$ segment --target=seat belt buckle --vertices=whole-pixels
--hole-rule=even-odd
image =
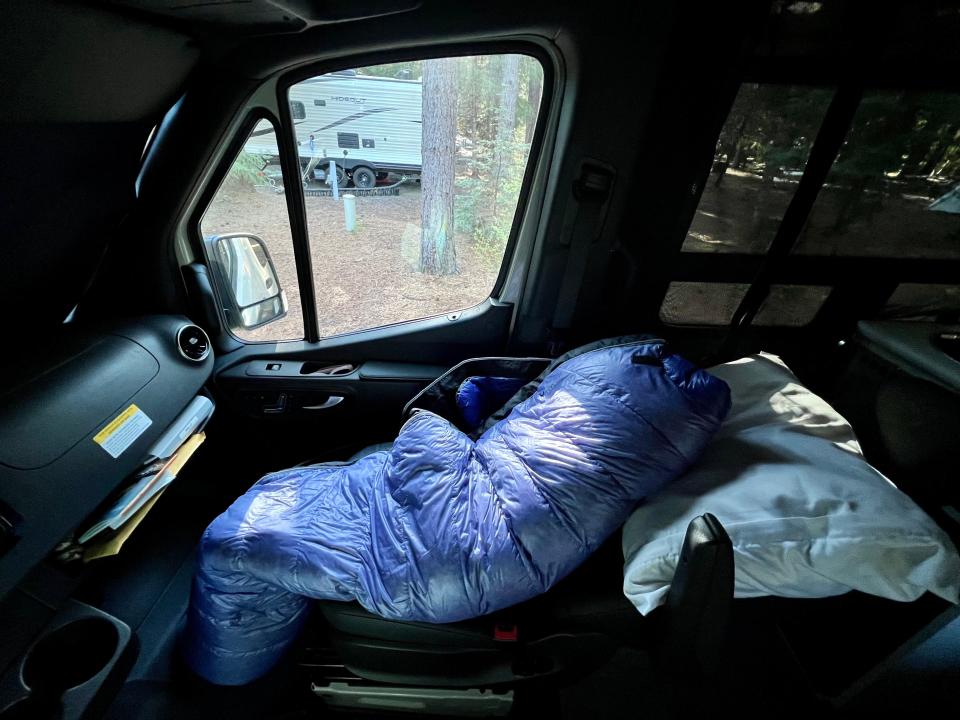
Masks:
[[[494,640],[502,642],[518,642],[518,628],[516,624],[497,623],[494,627]]]

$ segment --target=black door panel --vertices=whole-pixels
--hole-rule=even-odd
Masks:
[[[395,439],[402,421],[401,414],[406,403],[448,368],[467,358],[506,354],[512,306],[490,301],[460,313],[325,339],[318,343],[296,342],[249,344],[218,356],[214,379],[219,407],[219,432],[211,435],[210,444],[222,447],[225,463],[218,483],[239,493],[264,473],[301,463],[345,459],[363,446]]]
[[[340,421],[373,412],[392,414],[399,420],[403,405],[426,385],[445,371],[447,366],[377,361],[357,363],[346,362],[334,363],[277,358],[268,360],[258,359],[242,363],[217,374],[218,387],[239,411],[249,416],[266,419],[279,418],[322,422],[329,417]],[[342,373],[326,374],[321,371],[329,368],[350,370]]]

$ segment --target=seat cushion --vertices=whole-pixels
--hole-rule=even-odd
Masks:
[[[440,624],[389,620],[366,610],[356,602],[323,601],[318,603],[318,609],[333,629],[347,634],[390,642],[470,648],[493,648],[498,644],[494,637],[494,628],[498,626],[517,627],[520,640],[533,640],[549,634],[579,632],[602,632],[620,641],[635,640],[644,634],[643,622],[622,592],[623,561],[620,536],[617,532],[588,560],[548,592],[526,602],[480,618],[459,622]]]

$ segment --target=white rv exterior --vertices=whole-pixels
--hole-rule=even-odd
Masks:
[[[311,161],[321,170],[331,159],[348,172],[360,167],[367,167],[377,172],[395,171],[420,172],[422,164],[421,145],[422,101],[422,85],[420,81],[341,74],[331,74],[308,79],[291,87],[289,98],[301,163],[305,164]],[[244,145],[247,152],[272,157],[279,156],[277,140],[272,128],[258,128]]]

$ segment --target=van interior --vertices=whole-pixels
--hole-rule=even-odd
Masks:
[[[450,368],[473,357],[549,358],[602,338],[649,332],[702,368],[763,351],[775,354],[852,424],[867,460],[914,500],[957,542],[960,524],[960,4],[946,0],[865,5],[847,0],[716,3],[381,0],[253,0],[201,3],[161,0],[12,1],[4,6],[0,74],[0,214],[4,225],[0,288],[6,312],[0,393],[0,718],[337,717],[345,716],[676,717],[701,712],[837,716],[933,713],[953,703],[960,678],[960,623],[955,605],[928,594],[908,604],[855,592],[819,599],[715,597],[696,569],[723,557],[722,530],[703,520],[685,578],[675,579],[677,609],[641,617],[625,597],[618,535],[549,593],[492,616],[446,625],[384,621],[352,603],[318,603],[296,645],[267,676],[241,687],[212,686],[191,673],[178,655],[200,538],[208,524],[265,473],[298,465],[341,460],[397,436],[406,403]],[[423,123],[443,123],[442,83],[458,77],[455,134],[456,257],[424,254],[434,149],[423,143],[423,168],[365,165],[356,158],[389,142],[389,131],[345,124],[323,141],[297,128],[332,99],[305,93],[308,82],[359,76],[423,83]],[[130,489],[176,434],[177,422],[195,409],[190,433],[203,433],[164,484],[130,500]],[[274,146],[241,163],[250,137],[273,132]],[[337,91],[348,118],[372,109],[347,91]],[[106,520],[99,544],[79,541]]]

